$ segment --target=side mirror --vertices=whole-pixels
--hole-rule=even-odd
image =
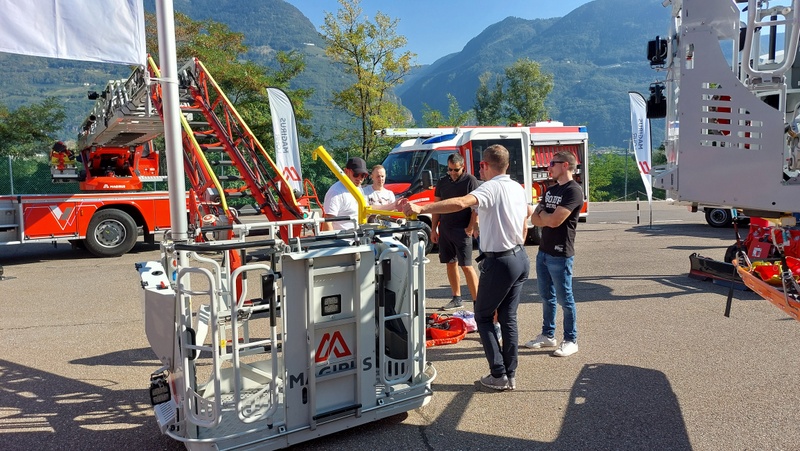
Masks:
[[[421,172],[421,178],[423,186],[423,189],[427,189],[433,186],[433,179],[432,172],[429,170],[425,170]]]

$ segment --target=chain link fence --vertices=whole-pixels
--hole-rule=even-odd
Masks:
[[[2,157],[0,161],[0,194],[70,194],[78,192],[78,182],[62,183],[53,183],[51,174],[49,158],[44,157],[22,158]]]
[[[78,181],[54,182],[52,177],[49,158],[43,157],[19,158],[4,157],[0,158],[0,195],[35,194],[74,194],[80,192]],[[149,182],[144,184],[143,191],[167,190],[167,182]]]
[[[0,195],[41,194],[75,194],[80,192],[78,181],[54,182],[52,177],[49,158],[42,157],[21,158],[0,157]],[[229,198],[228,203],[231,207],[238,208],[255,205],[253,197],[248,196],[234,198]],[[141,191],[166,191],[168,187],[166,182],[145,182]],[[235,169],[222,167],[217,171],[219,176],[236,174]],[[242,181],[227,182],[225,188],[234,188],[244,185]],[[187,179],[186,184],[187,190],[190,186]],[[166,175],[166,170],[162,169],[161,173]]]

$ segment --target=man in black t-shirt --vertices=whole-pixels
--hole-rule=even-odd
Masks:
[[[469,207],[454,213],[444,214],[432,214],[432,225],[431,238],[434,243],[438,243],[440,262],[446,264],[447,275],[453,296],[451,301],[442,308],[442,310],[453,310],[463,307],[461,296],[460,278],[457,265],[462,268],[473,301],[477,298],[478,275],[472,265],[472,235],[477,222],[477,214]],[[435,187],[434,202],[466,195],[478,187],[478,180],[472,175],[465,173],[465,164],[464,159],[459,153],[453,153],[448,158],[448,175],[440,179]]]
[[[557,343],[555,336],[557,303],[561,303],[564,316],[563,320],[564,338],[554,355],[564,357],[578,352],[575,303],[572,290],[572,283],[574,252],[574,242],[579,215],[584,202],[583,192],[580,185],[572,178],[577,162],[576,158],[571,152],[563,151],[555,154],[550,162],[549,175],[557,182],[548,188],[534,212],[530,222],[543,229],[536,263],[538,290],[543,302],[543,322],[541,334],[524,345],[530,348],[555,347]]]

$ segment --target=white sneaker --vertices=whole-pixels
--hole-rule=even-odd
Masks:
[[[562,357],[566,357],[572,355],[578,351],[578,346],[576,342],[564,340],[561,344],[559,348],[552,354],[555,356]]]
[[[544,347],[553,347],[557,346],[557,342],[555,338],[551,337],[541,334],[539,334],[536,338],[528,342],[523,345],[524,347],[529,348],[536,349]]]

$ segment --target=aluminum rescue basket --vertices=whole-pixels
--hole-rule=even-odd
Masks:
[[[354,231],[320,232],[319,224],[327,219],[312,217],[296,220],[205,227],[197,230],[198,236],[211,237],[233,233],[232,238],[189,244],[162,240],[161,260],[136,264],[142,281],[146,336],[152,348],[163,365],[151,375],[150,394],[160,431],[192,449],[278,449],[420,407],[429,402],[436,371],[425,359],[425,240],[419,222],[383,217],[379,223],[366,224],[364,218],[376,212],[363,208]],[[282,239],[280,230],[293,230],[297,226],[314,234]],[[321,147],[318,151],[340,179],[344,176]],[[366,202],[346,177],[347,185],[364,206]],[[257,239],[248,237],[254,229],[261,231]]]

